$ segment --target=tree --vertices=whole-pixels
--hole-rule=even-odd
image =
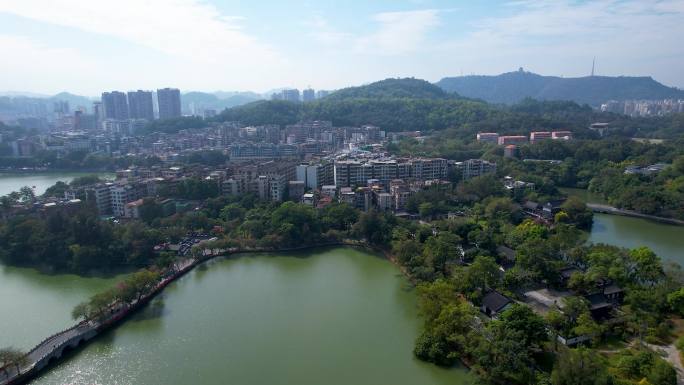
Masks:
[[[437,210],[433,203],[429,202],[422,202],[424,203],[420,203],[418,211],[420,215],[420,217],[424,219],[428,219],[432,217],[437,211]]]
[[[524,333],[504,326],[498,322],[492,322],[485,329],[481,337],[472,333],[468,336],[470,343],[470,352],[486,383],[497,384],[531,384],[534,377],[532,368],[534,362],[525,343]]]
[[[672,311],[680,315],[680,316],[684,316],[684,288],[680,288],[680,289],[671,293],[667,297],[667,301]]]
[[[494,198],[489,201],[485,208],[485,216],[491,220],[497,220],[507,222],[511,221],[518,208],[510,198],[506,197],[500,198]]]
[[[139,208],[139,213],[140,219],[149,224],[151,224],[154,220],[163,216],[163,207],[159,204],[158,204],[154,198],[143,198],[143,203]]]
[[[677,385],[677,374],[675,368],[671,364],[664,360],[656,356],[653,364],[647,374],[647,378],[650,383],[654,385]]]
[[[391,238],[393,222],[397,220],[392,216],[388,217],[386,213],[381,213],[373,209],[368,212],[361,214],[358,221],[353,225],[353,232],[358,236],[362,237],[372,244],[379,245],[385,245],[389,242]]]
[[[493,257],[480,255],[475,257],[474,261],[467,269],[466,274],[466,278],[468,285],[471,289],[479,289],[484,293],[488,287],[494,288],[499,286],[502,274],[496,262]]]
[[[580,198],[571,195],[561,206],[561,210],[567,215],[570,222],[576,224],[578,228],[587,229],[591,228],[593,220],[593,213]]]
[[[460,256],[458,247],[459,247],[461,241],[460,237],[449,232],[441,232],[436,236],[430,237],[425,244],[423,251],[425,257],[436,271],[443,273],[446,273],[446,265],[450,262],[456,261]]]
[[[548,340],[548,334],[546,328],[546,324],[543,318],[535,313],[529,306],[514,304],[502,314],[498,321],[494,322],[500,322],[502,327],[510,329],[520,333],[523,338],[522,342],[529,348],[537,346]]]
[[[320,234],[320,223],[313,208],[305,205],[292,202],[285,202],[273,211],[271,218],[271,224],[278,234],[284,237],[286,244],[291,245],[299,245],[312,241],[316,235]]]
[[[221,209],[220,216],[224,221],[243,220],[246,214],[246,209],[241,206],[240,204],[236,203],[232,203],[227,205]]]
[[[77,320],[81,318],[86,319],[88,318],[90,311],[89,306],[87,302],[82,302],[78,304],[72,309],[71,317],[72,315],[72,319]]]
[[[25,203],[33,203],[35,200],[35,193],[31,187],[27,186],[22,186],[24,187],[21,187],[19,192],[21,201]]]
[[[440,309],[439,315],[430,323],[429,328],[426,328],[416,342],[414,353],[420,359],[442,365],[453,365],[457,359],[461,357],[465,350],[467,343],[467,336],[475,322],[476,316],[474,308],[464,300],[456,297],[452,297],[451,301]]]
[[[27,365],[29,361],[25,353],[18,349],[11,347],[0,349],[0,366],[5,366],[14,365],[17,372],[19,375],[21,372],[21,367]],[[5,368],[5,373],[7,376],[7,368]]]
[[[629,255],[633,265],[632,270],[632,278],[636,281],[653,285],[664,276],[663,268],[659,257],[650,249],[647,247],[643,246],[631,250]]]
[[[610,375],[607,371],[607,366],[604,359],[594,351],[586,348],[579,348],[577,349],[563,349],[559,355],[551,375],[551,381],[553,385],[608,385],[612,384],[612,379]]]
[[[421,256],[423,249],[423,245],[417,240],[413,238],[402,238],[393,242],[393,254],[396,255],[400,263],[405,266],[413,267],[417,265],[417,259],[420,259],[422,263],[422,258],[416,258]]]
[[[595,322],[589,313],[581,313],[577,319],[576,325],[572,330],[575,335],[580,336],[584,335],[592,337],[593,340],[597,340],[600,336],[602,329],[600,325]]]
[[[325,227],[344,231],[350,229],[354,223],[358,220],[359,214],[358,210],[346,203],[334,203],[325,207],[322,212],[322,221]]]

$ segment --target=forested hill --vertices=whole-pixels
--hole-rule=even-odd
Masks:
[[[376,99],[392,99],[401,98],[424,99],[441,99],[454,98],[455,96],[448,93],[439,87],[424,80],[412,78],[390,78],[384,80],[361,86],[347,88],[336,91],[327,97],[328,100],[337,100],[363,98]]]
[[[650,77],[622,77],[592,76],[576,78],[566,78],[551,76],[545,76],[523,71],[505,73],[497,76],[472,76],[450,77],[444,78],[435,84],[448,92],[457,93],[461,96],[480,99],[493,103],[503,103],[510,104],[518,102],[528,97],[541,100],[568,100],[583,104],[597,106],[609,100],[651,99],[684,98],[684,91],[663,85]]]
[[[276,124],[285,125],[304,120],[330,120],[337,126],[373,124],[389,131],[422,130],[431,130],[457,126],[470,122],[486,120],[492,108],[484,102],[463,99],[447,93],[438,87],[424,80],[409,78],[404,79],[388,79],[357,87],[351,87],[337,91],[327,97],[312,102],[298,103],[283,101],[260,101],[225,110],[218,119],[225,121],[239,121],[246,124],[258,125],[263,124]]]

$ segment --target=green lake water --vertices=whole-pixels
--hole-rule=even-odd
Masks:
[[[20,187],[28,186],[34,188],[35,195],[41,195],[50,187],[60,180],[67,183],[77,177],[96,174],[105,177],[112,177],[112,174],[102,173],[75,172],[65,173],[43,173],[39,174],[29,173],[0,173],[0,196],[8,194],[14,191],[19,191]]]
[[[592,229],[588,239],[589,242],[610,244],[632,249],[641,246],[646,246],[650,248],[658,255],[665,260],[677,262],[684,267],[684,226],[672,225],[640,218],[598,213],[595,213]],[[560,190],[566,194],[576,196],[589,203],[608,204],[603,198],[584,189],[562,188]]]
[[[244,256],[228,259],[218,259],[196,269],[172,284],[148,306],[117,328],[103,335],[81,350],[35,379],[31,384],[268,384],[395,385],[468,384],[470,377],[464,368],[445,369],[418,361],[411,353],[420,325],[414,291],[396,267],[383,258],[351,248],[334,248],[299,254]],[[4,312],[0,345],[10,343],[26,348],[67,323],[71,306],[110,282],[70,276],[37,277],[34,271],[5,268],[0,281],[1,290],[0,307]]]

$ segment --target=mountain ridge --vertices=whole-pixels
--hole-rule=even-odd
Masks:
[[[526,98],[531,98],[539,100],[566,100],[597,106],[609,100],[654,99],[684,98],[684,91],[674,87],[668,87],[658,82],[649,76],[593,76],[570,78],[554,76],[546,76],[520,70],[493,76],[485,75],[474,75],[443,78],[434,84],[449,92],[455,92],[462,96],[480,99],[492,103],[514,104]]]

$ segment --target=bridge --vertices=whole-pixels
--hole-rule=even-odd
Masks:
[[[633,217],[646,219],[655,221],[677,225],[684,225],[684,221],[679,219],[656,216],[642,213],[631,210],[620,209],[609,205],[593,203],[587,203],[586,206],[594,212],[603,213]]]
[[[28,352],[25,357],[27,363],[19,366],[12,364],[8,364],[0,369],[0,385],[16,385],[26,382],[48,366],[57,362],[64,354],[81,346],[85,343],[111,327],[147,303],[164,289],[171,282],[185,274],[201,262],[204,258],[193,258],[176,263],[173,268],[174,273],[163,278],[150,292],[139,299],[130,303],[120,304],[111,304],[106,315],[97,319],[92,319],[84,321],[45,339]]]

